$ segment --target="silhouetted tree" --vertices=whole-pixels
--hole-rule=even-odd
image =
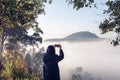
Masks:
[[[34,76],[38,76],[42,76],[42,70],[43,72],[42,68],[43,64],[42,66],[43,62],[42,60],[43,54],[41,50],[39,51],[34,53],[34,56],[32,53],[28,53],[25,58],[28,68],[28,70],[29,74],[33,77],[30,78],[34,79]],[[38,77],[40,78],[42,77]]]
[[[26,62],[28,66],[28,70],[29,74],[32,74],[32,65],[33,61],[32,60],[32,56],[28,53],[25,58]]]
[[[27,54],[25,58],[26,61],[28,66],[29,73],[32,73],[34,71],[36,73],[41,73],[42,71],[42,62],[43,64],[42,60],[43,54],[38,52],[37,54],[36,52],[33,60],[33,56],[29,54],[31,53],[29,53]],[[33,64],[34,64],[34,65],[33,66]]]
[[[92,76],[91,73],[85,72],[82,67],[80,67],[76,68],[76,69],[73,73],[70,80],[101,80],[101,77]]]

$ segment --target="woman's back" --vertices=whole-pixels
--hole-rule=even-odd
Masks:
[[[59,74],[58,61],[57,63],[56,58],[59,56],[54,55],[50,55],[46,54],[44,57],[43,62],[44,60],[44,67],[43,65],[44,73],[45,80],[61,80],[59,78]]]
[[[44,55],[44,57],[43,57],[44,66],[43,66],[43,77],[44,77],[44,80],[60,80],[60,76],[59,76],[59,67],[58,66],[58,62],[61,61],[64,58],[64,53],[63,52],[62,49],[60,49],[60,55],[59,56],[54,53],[54,54],[47,53]],[[53,45],[52,47],[54,47]],[[55,52],[55,51],[52,51]],[[53,50],[54,50],[54,49]]]

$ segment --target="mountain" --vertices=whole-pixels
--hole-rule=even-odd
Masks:
[[[83,31],[81,32],[77,32],[67,36],[63,38],[60,38],[48,39],[44,41],[50,41],[54,42],[59,41],[72,41],[76,42],[83,41],[94,41],[103,39],[99,37],[95,34],[87,31]]]

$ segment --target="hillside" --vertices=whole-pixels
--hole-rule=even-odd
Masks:
[[[76,42],[83,41],[93,41],[100,40],[102,39],[95,34],[87,31],[83,31],[81,32],[77,32],[69,35],[63,38],[60,38],[48,39],[45,41],[50,41],[54,42],[59,41],[72,41]]]

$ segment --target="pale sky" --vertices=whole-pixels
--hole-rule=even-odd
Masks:
[[[38,20],[40,28],[43,30],[44,34],[42,36],[44,39],[49,38],[57,38],[64,37],[72,33],[80,31],[88,31],[98,34],[96,35],[100,35],[100,31],[98,27],[99,23],[104,20],[105,15],[101,14],[103,13],[102,10],[105,9],[105,6],[100,3],[105,1],[107,0],[95,0],[97,1],[98,9],[94,8],[85,8],[81,9],[78,11],[76,11],[76,10],[72,8],[72,6],[67,4],[66,1],[67,0],[53,0],[52,4],[47,4],[45,8],[45,10],[46,14],[44,15],[39,15]]]

